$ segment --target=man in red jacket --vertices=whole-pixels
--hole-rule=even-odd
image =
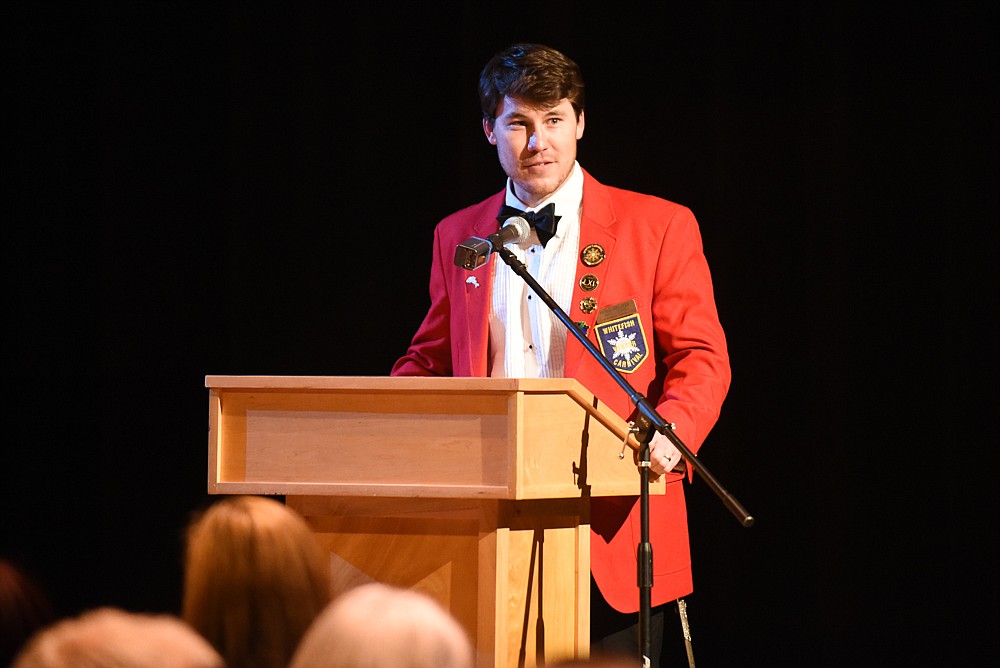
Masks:
[[[727,348],[714,301],[711,278],[694,215],[686,208],[659,198],[602,185],[576,163],[576,148],[585,128],[583,81],[578,66],[559,52],[541,45],[517,44],[494,56],[480,75],[480,95],[486,139],[495,146],[508,180],[504,190],[441,221],[435,231],[430,287],[431,305],[406,354],[394,364],[392,375],[433,375],[523,377],[573,377],[625,419],[635,408],[622,390],[520,278],[501,262],[490,262],[488,270],[470,271],[454,265],[455,248],[471,236],[486,238],[513,214],[533,222],[528,240],[507,246],[542,286],[638,392],[642,393],[695,453],[717,419],[731,380]],[[636,549],[641,535],[638,497],[601,497],[591,501],[592,645],[595,651],[636,651],[639,596],[636,580]],[[654,555],[652,664],[657,666],[664,605],[693,591],[683,487],[685,465],[679,452],[661,433],[651,443],[651,473],[666,476],[666,494],[650,496],[650,537]]]

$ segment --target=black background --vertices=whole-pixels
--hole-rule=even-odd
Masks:
[[[997,9],[968,3],[740,2],[501,5],[409,3],[95,3],[72,5],[25,2],[3,8],[6,367],[1,553],[27,565],[66,615],[103,603],[150,611],[179,611],[182,530],[192,512],[206,504],[207,374],[385,375],[426,312],[431,230],[440,217],[500,190],[504,177],[479,125],[475,78],[490,54],[514,41],[539,41],[560,48],[581,64],[587,85],[587,128],[578,159],[600,181],[685,203],[699,217],[735,377],[721,420],[701,453],[707,465],[759,520],[743,530],[702,483],[689,494],[696,591],[689,599],[699,665],[954,665],[997,642],[988,622],[996,591],[994,327],[997,202],[996,117]]]

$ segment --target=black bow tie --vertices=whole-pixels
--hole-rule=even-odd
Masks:
[[[522,217],[535,229],[540,242],[543,247],[555,234],[557,224],[561,216],[554,215],[555,207],[554,203],[550,203],[538,211],[528,212],[507,205],[503,206],[497,218],[502,226],[509,217]]]

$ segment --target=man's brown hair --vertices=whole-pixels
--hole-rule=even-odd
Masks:
[[[504,97],[509,96],[537,106],[555,106],[561,99],[569,99],[578,118],[584,107],[584,85],[579,65],[555,49],[537,44],[518,43],[511,46],[493,56],[481,72],[479,86],[480,103],[484,119],[491,123],[495,122],[497,108]]]

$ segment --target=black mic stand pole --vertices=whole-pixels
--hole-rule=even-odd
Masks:
[[[651,653],[651,595],[653,584],[653,558],[650,537],[649,512],[650,445],[654,432],[646,426],[638,428],[638,436],[640,444],[639,457],[640,489],[640,540],[637,550],[637,582],[639,589],[639,618],[638,622],[640,654],[643,660],[643,668],[650,668]]]
[[[526,266],[510,251],[499,244],[492,248],[516,274],[521,277],[554,313],[567,329],[574,336],[626,393],[638,411],[637,438],[641,445],[639,450],[641,535],[637,561],[637,576],[640,593],[639,625],[640,647],[645,665],[649,666],[651,626],[652,548],[649,539],[649,492],[650,444],[654,430],[665,435],[680,452],[685,460],[706,482],[740,523],[745,527],[752,526],[754,519],[693,454],[673,430],[673,425],[666,422],[644,396],[635,390],[576,325],[555,301],[530,274]]]

